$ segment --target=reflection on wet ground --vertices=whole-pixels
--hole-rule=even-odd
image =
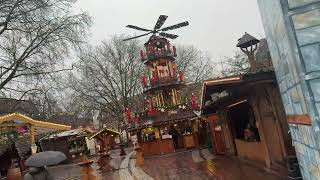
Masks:
[[[236,158],[218,157],[211,160],[206,160],[204,159],[195,161],[195,153],[189,151],[187,152],[181,152],[174,154],[164,156],[147,158],[145,160],[145,165],[137,171],[149,176],[156,180],[207,180],[211,179],[216,180],[281,180],[280,177],[270,174],[258,168],[251,166]],[[136,179],[132,174],[132,169],[126,169],[129,175],[130,176],[120,176],[119,173],[121,169],[120,165],[124,158],[119,156],[119,151],[113,151],[111,155],[112,159],[110,164],[117,170],[109,172],[101,172],[97,170],[97,177],[100,179],[109,180],[125,180]],[[50,168],[50,172],[55,176],[57,180],[62,179],[80,179],[80,167],[76,164],[72,164],[70,165],[62,165]],[[95,162],[92,167],[98,170],[98,168]],[[127,153],[131,151],[133,150],[127,150]],[[97,158],[94,159],[96,163]],[[133,166],[131,163],[129,167]]]

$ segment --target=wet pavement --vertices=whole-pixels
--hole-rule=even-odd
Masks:
[[[207,173],[202,163],[194,163],[191,152],[184,152],[175,154],[159,157],[145,159],[145,166],[141,168],[145,171],[145,172],[156,180],[178,180],[182,179],[199,180],[214,179],[212,174]]]
[[[114,171],[108,172],[104,172],[100,171],[98,166],[96,162],[98,161],[99,157],[96,156],[94,157],[89,158],[95,162],[90,166],[94,169],[95,173],[94,175],[100,180],[120,180],[119,171],[121,162],[126,157],[122,156],[119,156],[120,152],[120,150],[112,150],[110,156],[112,159],[110,160],[110,164],[114,169]],[[75,163],[71,164],[54,166],[48,168],[50,173],[55,177],[55,180],[80,180],[80,170],[81,172],[80,166],[79,166]],[[131,148],[125,150],[128,153],[134,150]]]
[[[162,156],[145,158],[145,165],[142,167],[135,167],[134,153],[130,153],[134,149],[127,149],[128,156],[119,157],[120,152],[118,150],[112,151],[111,155],[112,159],[110,163],[115,169],[115,171],[101,173],[98,168],[95,162],[92,166],[96,171],[96,175],[98,179],[109,180],[153,179],[158,180],[180,180],[184,179],[193,180],[207,180],[211,179],[216,180],[280,180],[282,179],[278,176],[270,174],[260,169],[250,165],[236,158],[220,157],[216,157],[208,155],[208,151],[204,151],[202,150],[197,152],[197,150],[184,152],[180,152],[173,154]],[[72,164],[68,165],[62,165],[48,168],[57,180],[69,179],[67,180],[76,179],[80,179],[80,167],[76,164]],[[97,158],[93,158],[96,163]]]
[[[192,152],[185,152],[161,157],[151,158],[145,160],[145,165],[142,169],[150,176],[157,180],[181,180],[185,179],[196,180],[204,180],[208,179],[219,180],[279,180],[284,179],[280,177],[266,172],[261,169],[257,168],[246,163],[242,161],[237,158],[217,157],[211,160],[204,160],[200,162],[195,162]]]
[[[262,169],[248,164],[242,161],[235,157],[225,158],[227,157],[219,157],[213,160],[215,165],[216,173],[220,178],[219,180],[221,179],[226,180],[283,180],[288,179],[279,176],[268,173]]]

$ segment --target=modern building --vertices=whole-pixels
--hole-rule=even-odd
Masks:
[[[289,125],[290,131],[302,174],[304,179],[320,179],[320,128],[319,130],[320,119],[319,115],[320,111],[320,0],[258,0],[261,15],[271,55],[287,117]]]

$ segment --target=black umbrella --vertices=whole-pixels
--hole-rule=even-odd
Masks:
[[[57,164],[65,160],[66,158],[65,154],[61,152],[57,151],[45,151],[33,155],[27,159],[26,164],[27,166],[32,167],[40,167]]]

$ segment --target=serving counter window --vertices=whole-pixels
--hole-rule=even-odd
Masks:
[[[156,132],[155,128],[151,127],[150,127],[143,129],[141,133],[141,138],[143,142],[152,141],[156,140],[157,139],[156,136]]]
[[[260,138],[257,126],[256,125],[256,121],[252,109],[247,101],[244,101],[244,102],[235,106],[230,107],[229,109],[229,113],[231,121],[232,126],[234,127],[234,131],[236,139],[237,139],[248,142],[256,142],[260,141]]]

